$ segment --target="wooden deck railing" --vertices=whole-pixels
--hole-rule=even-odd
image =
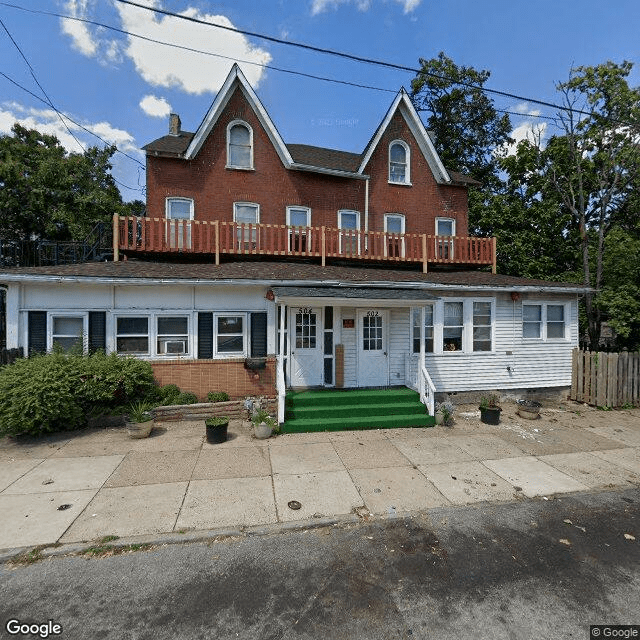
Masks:
[[[222,254],[306,257],[318,257],[324,267],[326,258],[343,258],[358,260],[422,263],[425,272],[429,263],[477,265],[491,265],[495,274],[495,238],[444,236],[407,233],[403,234],[318,227],[292,227],[284,225],[255,224],[215,221],[179,220],[156,218],[114,216],[114,261],[119,259],[119,251],[134,252],[176,252],[214,255],[217,265]]]

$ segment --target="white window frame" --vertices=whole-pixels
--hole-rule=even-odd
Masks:
[[[47,312],[47,351],[51,351],[53,349],[54,337],[59,334],[54,334],[54,318],[81,318],[83,322],[82,332],[80,337],[82,341],[83,349],[84,354],[88,353],[88,312],[77,310],[56,310]],[[62,335],[61,337],[74,337]]]
[[[226,144],[227,158],[226,168],[240,170],[254,170],[254,140],[252,127],[244,120],[237,119],[230,122],[227,126]],[[237,126],[241,126],[247,129],[249,133],[250,157],[248,166],[231,164],[230,143],[231,145],[230,137],[232,129]]]
[[[468,356],[478,356],[495,354],[496,350],[496,297],[444,297],[429,304],[433,304],[433,351],[426,354],[430,356],[443,356],[449,357]],[[485,302],[491,304],[491,351],[473,351],[473,302]],[[462,346],[461,350],[448,351],[444,349],[444,305],[449,302],[456,303],[463,303]],[[410,353],[415,356],[420,354],[413,351],[413,314],[410,319]]]
[[[388,149],[388,181],[390,184],[411,185],[410,171],[411,167],[411,159],[410,146],[403,140],[397,139],[390,142]],[[404,180],[394,180],[392,177],[392,171],[391,150],[394,145],[399,145],[403,147],[405,152],[405,175]]]
[[[191,226],[190,221],[194,220],[194,200],[190,198],[178,196],[170,196],[165,199],[165,236],[169,247],[182,249],[187,248],[191,248]],[[173,218],[171,215],[171,202],[189,202],[189,218]]]
[[[190,349],[191,343],[191,336],[192,314],[183,312],[168,313],[164,313],[155,314],[153,322],[155,335],[154,343],[156,356],[161,357],[165,356],[171,358],[192,356]],[[180,334],[186,337],[185,351],[181,353],[177,353],[161,352],[158,346],[159,340],[164,339],[166,343],[170,341],[166,339],[171,336],[176,337],[179,342],[183,339],[176,334],[160,334],[158,325],[161,318],[177,318],[186,318],[187,322],[187,327],[186,334]]]
[[[436,258],[451,260],[454,256],[454,248],[453,239],[456,235],[456,219],[449,217],[436,217],[435,222],[435,226]],[[439,233],[439,226],[441,222],[451,222],[452,228],[452,232],[451,236],[445,235]],[[443,240],[440,238],[451,238],[451,240]]]
[[[471,303],[471,334],[470,338],[471,342],[471,349],[473,353],[491,353],[494,349],[494,319],[495,309],[493,304],[488,300],[473,300]],[[489,327],[489,334],[490,350],[484,350],[480,349],[476,350],[474,345],[475,339],[473,334],[476,327],[475,320],[474,308],[477,303],[489,304],[489,313],[490,321],[488,325],[476,325],[479,327]],[[487,342],[483,340],[482,342]]]
[[[288,245],[289,251],[296,253],[305,253],[299,248],[294,250],[294,239],[298,239],[300,247],[302,237],[305,236],[306,252],[311,252],[311,231],[308,229],[302,230],[299,225],[293,226],[291,223],[291,212],[293,211],[306,212],[306,223],[304,227],[311,228],[311,208],[303,206],[298,206],[292,205],[286,207],[286,224],[288,228]]]
[[[388,225],[389,219],[399,219],[401,223],[401,229],[400,234],[405,235],[405,229],[406,219],[404,214],[396,213],[386,213],[384,216],[384,232],[389,234]],[[403,236],[400,240],[400,254],[398,257],[405,257],[405,240]],[[384,255],[387,256],[389,252],[389,240],[385,235],[384,248]]]
[[[219,359],[248,357],[250,347],[249,342],[249,312],[237,312],[231,311],[217,312],[213,312],[213,357]],[[218,351],[218,319],[222,317],[241,317],[243,321],[243,330],[242,334],[243,340],[243,350],[240,352],[222,352]],[[225,334],[228,335],[240,335],[238,334]]]
[[[153,357],[154,351],[153,347],[154,343],[153,328],[154,324],[153,319],[153,314],[148,312],[132,312],[125,313],[118,312],[114,313],[113,322],[114,348],[116,353],[124,355],[129,355],[137,357]],[[147,318],[147,334],[124,334],[121,336],[118,332],[118,318]],[[122,351],[118,350],[118,337],[140,337],[144,336],[148,339],[148,347],[146,352],[140,352]]]
[[[357,255],[361,254],[360,229],[360,212],[355,210],[347,209],[342,209],[338,211],[338,229],[348,231],[356,231],[357,245]],[[344,214],[355,214],[356,218],[356,228],[352,229],[344,228],[342,225],[342,218]],[[339,234],[339,253],[342,254],[343,250],[343,239],[341,231]]]
[[[193,359],[196,351],[196,346],[193,334],[195,325],[192,311],[181,309],[171,310],[145,309],[144,311],[140,310],[125,311],[117,310],[112,313],[112,321],[113,351],[122,355],[129,355],[138,358],[160,360]],[[171,353],[160,353],[158,346],[158,319],[165,317],[187,317],[186,352],[181,354]],[[148,352],[118,351],[118,337],[127,337],[126,335],[118,336],[118,318],[146,318],[148,330],[146,336],[148,340]],[[141,338],[144,334],[136,334]],[[137,337],[133,335],[128,337]]]
[[[522,302],[521,324],[522,326],[521,333],[521,337],[524,342],[565,342],[570,340],[570,336],[568,331],[570,319],[570,304],[565,302],[533,301]],[[524,306],[537,306],[541,307],[540,333],[540,337],[524,337]],[[563,308],[563,321],[564,329],[562,337],[548,337],[548,315],[547,311],[549,306],[557,306]]]
[[[194,220],[194,202],[193,198],[184,197],[180,196],[168,196],[165,200],[165,218],[172,220]],[[177,201],[189,203],[189,218],[173,218],[171,215],[171,203],[174,202],[179,202]]]
[[[431,307],[431,324],[429,325],[425,324],[425,333],[424,331],[425,341],[427,338],[426,328],[431,328],[431,335],[432,349],[428,350],[425,343],[425,353],[431,355],[435,352],[436,345],[435,338],[436,312],[436,302],[435,302],[426,303],[420,307],[411,308],[410,312],[411,314],[410,352],[414,355],[419,355],[420,353],[419,343],[420,337],[420,322],[422,315],[422,307]],[[418,339],[418,349],[415,351],[415,340]],[[418,337],[416,338],[415,334],[416,328],[418,331]],[[425,312],[425,321],[427,316]]]
[[[244,237],[242,231],[238,226],[236,236],[236,240],[239,247],[243,244],[247,244],[252,243],[253,245],[252,250],[257,248],[258,237],[257,228],[250,231],[244,230]],[[233,221],[237,224],[244,224],[238,221],[237,217],[238,211],[238,207],[243,206],[255,208],[256,215],[256,219],[255,223],[244,223],[247,224],[253,224],[257,225],[260,224],[260,206],[258,203],[250,202],[233,202]]]

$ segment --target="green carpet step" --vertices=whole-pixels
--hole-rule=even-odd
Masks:
[[[419,394],[405,387],[386,389],[373,389],[323,390],[296,391],[287,393],[286,402],[288,407],[314,406],[315,407],[326,406],[391,403],[419,399]]]
[[[286,409],[286,419],[302,419],[313,418],[318,419],[348,417],[373,417],[389,415],[397,415],[426,414],[426,408],[419,400],[399,402],[390,402],[371,404],[359,404],[324,406],[297,406]]]
[[[375,418],[346,417],[348,418],[302,419],[285,420],[281,428],[282,433],[299,433],[329,431],[362,430],[411,427],[427,427],[435,425],[435,419],[431,416],[425,414],[421,415],[412,414],[406,415],[382,416]]]

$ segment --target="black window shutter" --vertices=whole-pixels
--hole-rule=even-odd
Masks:
[[[213,358],[213,313],[209,312],[200,312],[198,315],[198,359],[209,359]]]
[[[98,350],[106,351],[106,312],[102,311],[98,312],[89,312],[89,348],[90,352],[94,352]]]
[[[29,311],[28,316],[28,353],[42,353],[46,352],[47,344],[47,311]]]
[[[256,358],[267,357],[267,313],[263,312],[251,313],[251,357]]]

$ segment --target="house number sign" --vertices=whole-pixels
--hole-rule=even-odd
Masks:
[[[380,315],[379,312],[380,311],[373,310],[369,310],[366,315],[369,317],[376,317]]]
[[[298,309],[298,313],[301,314],[311,314],[312,312],[312,308],[301,307],[299,308]]]

